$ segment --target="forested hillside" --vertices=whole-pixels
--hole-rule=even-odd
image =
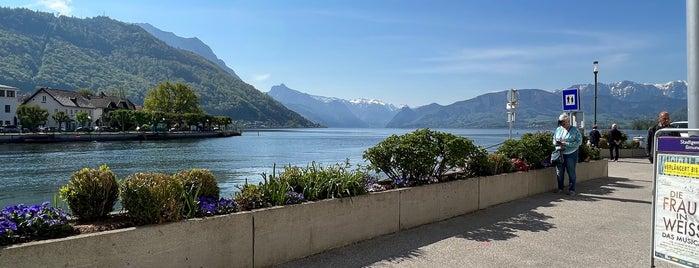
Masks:
[[[315,125],[252,86],[233,76],[215,64],[193,53],[171,47],[154,37],[138,26],[121,22],[105,17],[81,19],[22,9],[0,8],[0,77],[0,83],[20,88],[22,93],[29,93],[40,87],[46,87],[71,90],[86,88],[96,91],[123,90],[134,103],[141,104],[147,91],[163,81],[184,82],[200,95],[202,107],[210,114],[230,116],[233,120],[260,121],[269,126],[306,127]]]

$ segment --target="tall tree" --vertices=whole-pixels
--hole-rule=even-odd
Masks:
[[[49,114],[47,110],[43,109],[37,105],[20,105],[18,108],[16,113],[23,127],[30,129],[31,131],[35,131],[37,126],[43,124],[47,121]]]
[[[183,83],[177,83],[173,84],[168,82],[164,82],[159,84],[156,88],[149,90],[145,99],[144,100],[144,110],[151,112],[167,112],[176,114],[197,113],[203,113],[203,109],[199,105],[200,98],[193,90]]]
[[[130,110],[122,109],[117,109],[119,110],[114,110],[109,112],[108,116],[112,119],[110,120],[117,122],[121,128],[122,131],[124,131],[130,127],[127,126],[133,122],[133,118],[132,117],[133,115]]]
[[[59,111],[52,115],[52,119],[57,122],[58,122],[58,127],[59,131],[61,129],[61,125],[65,122],[69,122],[71,119],[66,113],[62,111]]]

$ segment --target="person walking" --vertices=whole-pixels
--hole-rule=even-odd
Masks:
[[[556,171],[558,188],[555,193],[559,193],[563,192],[564,186],[564,179],[565,171],[567,171],[570,184],[568,195],[575,196],[576,176],[576,167],[578,160],[578,150],[582,142],[582,136],[578,129],[570,124],[570,118],[565,112],[558,117],[558,126],[553,135],[553,143],[556,149],[561,151],[564,162],[556,164]]]
[[[598,132],[598,127],[597,125],[593,125],[592,131],[590,132],[589,137],[590,143],[593,148],[599,148],[599,142],[601,138],[601,135],[599,131]]]
[[[646,146],[646,153],[648,157],[649,162],[653,164],[654,152],[654,144],[655,134],[658,130],[669,127],[673,127],[670,124],[671,121],[669,112],[665,111],[661,111],[658,116],[658,124],[655,125],[649,128],[648,131],[646,141],[647,145]],[[680,136],[679,132],[670,132],[664,135],[673,136]]]
[[[618,130],[617,125],[618,124],[612,124],[612,127],[609,136],[608,142],[609,146],[610,156],[609,160],[614,162],[618,161],[619,155],[619,150],[621,146],[622,138],[622,133]]]

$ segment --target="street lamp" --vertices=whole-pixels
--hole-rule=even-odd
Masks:
[[[593,126],[596,125],[597,125],[597,83],[598,65],[598,61],[594,61],[593,63],[594,83],[594,119]]]

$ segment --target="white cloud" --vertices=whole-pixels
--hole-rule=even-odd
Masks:
[[[253,76],[253,81],[256,82],[263,82],[269,79],[272,76],[269,74],[258,74]]]
[[[74,9],[71,5],[72,0],[41,0],[36,3],[28,6],[32,7],[41,7],[51,12],[55,12],[64,15],[70,15]]]
[[[489,46],[485,47],[465,47],[435,56],[422,58],[420,66],[406,71],[410,73],[434,73],[484,75],[518,74],[522,75],[535,71],[540,71],[547,66],[554,66],[558,68],[567,61],[574,62],[582,58],[594,58],[621,65],[628,61],[632,55],[652,45],[647,37],[643,35],[623,34],[613,34],[592,32],[568,31],[566,32],[553,32],[549,34],[555,37],[547,45],[545,41],[538,45],[523,45],[508,47]]]

